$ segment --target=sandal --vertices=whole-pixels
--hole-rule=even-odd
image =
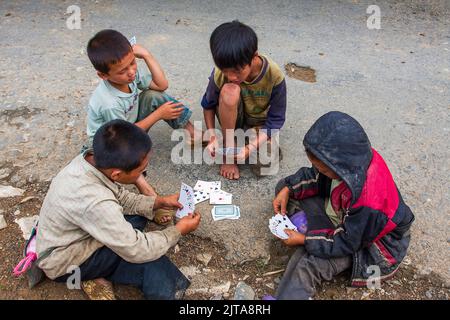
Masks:
[[[165,226],[171,223],[174,219],[176,212],[175,210],[159,209],[158,209],[154,211],[154,217],[153,221],[158,224],[161,225]],[[172,218],[168,221],[166,222],[162,222],[164,221],[163,218],[165,217],[170,217]]]
[[[116,298],[113,289],[112,284],[99,284],[93,280],[86,280],[88,281],[83,281],[81,284],[82,289],[91,301],[92,300],[116,300]]]

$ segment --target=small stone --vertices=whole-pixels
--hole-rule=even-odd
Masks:
[[[21,213],[19,209],[18,209],[12,214],[15,216],[21,215],[19,214]]]
[[[228,292],[230,288],[231,284],[231,282],[229,281],[225,283],[211,288],[209,290],[210,293],[215,294],[224,294]]]
[[[11,174],[11,170],[8,168],[2,168],[4,169],[0,169],[0,179],[2,179],[6,178]]]
[[[249,275],[245,275],[242,280],[244,281],[248,279],[250,276]]]
[[[22,232],[24,240],[28,240],[31,234],[31,231],[32,229],[35,225],[39,218],[39,216],[37,215],[33,215],[35,216],[16,219],[15,221],[19,226]]]
[[[266,283],[265,286],[273,290],[274,288],[274,284],[272,283]]]
[[[21,200],[19,204],[22,204],[34,199],[38,199],[38,198],[34,196],[31,196],[27,197],[22,200]]]
[[[220,293],[214,295],[209,299],[212,300],[223,300],[223,295]]]
[[[425,294],[428,299],[432,299],[433,298],[432,291],[431,289],[427,291],[426,292]]]
[[[3,215],[0,215],[0,230],[1,230],[7,227],[7,224],[5,219]]]
[[[239,281],[235,289],[234,300],[254,300],[255,296],[255,293],[253,289],[243,281]]]
[[[17,188],[10,186],[0,186],[0,198],[8,197],[12,197],[19,196],[23,195],[24,191],[25,190]]]
[[[179,252],[180,250],[180,248],[178,244],[176,246],[175,244],[174,251],[175,254]]]
[[[188,278],[192,279],[192,277],[193,277],[199,273],[200,273],[200,270],[195,266],[192,265],[188,266],[183,266],[178,269]]]
[[[196,259],[202,263],[206,266],[208,265],[212,257],[212,255],[208,253],[201,253],[196,255]]]

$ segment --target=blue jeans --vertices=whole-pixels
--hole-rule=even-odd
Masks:
[[[80,266],[81,281],[90,280],[100,278],[105,278],[115,284],[131,285],[140,289],[143,293],[145,298],[157,300],[161,299],[168,300],[179,299],[183,297],[185,290],[189,287],[190,282],[169,259],[165,256],[153,261],[140,264],[127,262],[107,247],[105,246],[92,253],[94,254]],[[136,229],[142,231],[145,227],[148,220],[142,216],[125,216],[125,219]],[[66,282],[68,278],[72,274],[67,274],[55,279],[56,282]]]
[[[141,121],[142,120],[153,112],[159,107],[163,104],[169,101],[178,102],[177,100],[165,93],[149,89],[140,93],[139,98],[139,109],[137,121]],[[193,112],[186,106],[182,105],[183,111],[180,116],[176,119],[170,120],[163,120],[173,129],[180,129],[185,127],[189,120]]]

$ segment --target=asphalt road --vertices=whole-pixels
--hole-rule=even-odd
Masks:
[[[194,185],[197,180],[221,180],[223,189],[234,194],[234,203],[241,207],[241,220],[212,222],[209,204],[202,204],[203,222],[197,234],[224,243],[228,251],[227,258],[236,261],[267,255],[272,238],[267,227],[267,219],[272,215],[271,202],[276,181],[308,163],[301,144],[304,134],[318,117],[331,110],[345,111],[358,119],[366,130],[373,145],[385,159],[406,201],[416,215],[409,255],[413,263],[425,273],[434,272],[449,280],[450,153],[448,140],[450,128],[450,67],[449,62],[450,18],[448,1],[414,2],[377,1],[381,14],[381,30],[368,30],[366,9],[371,3],[367,1],[163,1],[101,1],[77,2],[81,15],[81,29],[70,30],[65,23],[71,17],[66,12],[72,1],[1,1],[0,6],[0,157],[0,184],[22,187],[33,181],[48,181],[77,154],[84,140],[86,117],[85,106],[99,80],[89,62],[85,50],[86,43],[98,30],[113,27],[128,36],[136,35],[138,42],[148,48],[158,59],[165,71],[170,83],[169,93],[185,102],[193,109],[193,120],[202,121],[200,101],[213,65],[209,50],[209,35],[216,26],[223,22],[237,19],[252,26],[258,34],[260,52],[270,55],[281,67],[291,62],[316,69],[317,83],[308,83],[287,77],[288,97],[287,120],[280,138],[284,156],[278,175],[258,179],[245,167],[240,181],[226,181],[218,176],[218,167],[204,164],[175,164],[170,161],[171,150],[176,144],[171,138],[171,129],[163,123],[158,124],[150,131],[156,147],[149,168],[150,181],[162,192],[177,192],[181,182]]]

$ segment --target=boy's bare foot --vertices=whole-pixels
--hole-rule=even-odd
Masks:
[[[220,168],[220,174],[224,177],[231,180],[239,179],[240,175],[238,166],[235,164],[222,164]]]

